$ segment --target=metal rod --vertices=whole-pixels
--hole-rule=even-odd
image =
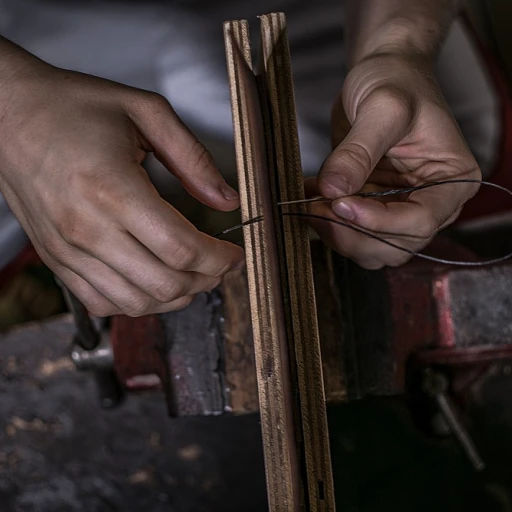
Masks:
[[[100,336],[91,319],[85,306],[76,298],[72,292],[62,285],[65,300],[73,315],[77,329],[76,340],[77,344],[86,350],[93,350],[100,344]]]
[[[458,418],[446,394],[442,393],[437,393],[435,397],[436,402],[446,421],[453,433],[456,437],[463,448],[476,471],[482,471],[485,467],[485,463],[481,458],[473,442],[468,433]]]

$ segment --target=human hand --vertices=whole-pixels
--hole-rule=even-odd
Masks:
[[[332,203],[313,203],[309,205],[310,213],[348,221],[410,250],[418,251],[428,244],[438,230],[448,225],[457,218],[465,202],[477,192],[478,186],[474,184],[455,184],[418,191],[403,196],[378,199],[350,196],[360,191],[372,191],[414,186],[427,182],[455,179],[481,179],[480,170],[444,100],[434,79],[429,61],[420,55],[385,53],[367,56],[353,68],[346,79],[341,95],[333,110],[333,137],[336,148],[323,164],[317,179],[308,182],[306,187],[309,195],[319,194],[327,198],[333,199]],[[410,255],[366,236],[335,224],[312,218],[311,224],[328,245],[368,269],[400,265],[409,259]]]
[[[239,247],[210,237],[200,232],[158,195],[141,164],[149,151],[154,153],[191,195],[210,207],[224,211],[231,211],[239,206],[238,194],[225,183],[207,151],[181,122],[167,101],[160,96],[90,76],[54,68],[36,59],[19,48],[9,45],[9,80],[0,83],[0,189],[43,260],[95,316],[125,314],[133,316],[169,311],[186,306],[197,292],[210,290],[219,284],[223,274],[242,264],[243,252]]]

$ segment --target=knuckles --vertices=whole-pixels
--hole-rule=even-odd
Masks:
[[[143,109],[155,113],[159,113],[163,111],[166,111],[172,108],[168,100],[162,95],[158,93],[143,91],[145,92],[139,93],[139,99]]]
[[[76,213],[71,213],[71,214],[64,216],[57,221],[56,226],[58,232],[62,238],[63,241],[70,246],[82,249],[91,247],[98,235],[98,228],[91,225],[89,221],[85,221]]]
[[[169,240],[168,246],[173,247],[174,245],[173,264],[173,269],[180,271],[191,271],[195,269],[200,259],[199,249],[194,245],[183,242],[177,244],[176,240]]]
[[[167,115],[172,115],[175,119],[175,113],[169,101],[162,95],[157,93],[146,91],[141,91],[137,90],[130,98],[129,107],[128,109],[138,118],[157,116],[164,114]]]
[[[143,316],[151,313],[152,302],[150,298],[140,297],[135,298],[129,303],[120,307],[121,311],[126,315],[134,318]]]
[[[123,205],[127,199],[126,188],[126,184],[121,177],[117,173],[105,171],[104,172],[96,171],[84,173],[78,173],[71,183],[71,191],[80,201],[84,201],[91,205],[105,209],[111,210],[116,209]]]
[[[154,288],[151,294],[154,299],[161,303],[168,303],[182,297],[185,291],[184,286],[176,280],[172,280],[166,281],[160,285]]]
[[[199,141],[195,141],[190,152],[191,167],[201,171],[209,172],[215,165],[213,157],[209,151]]]

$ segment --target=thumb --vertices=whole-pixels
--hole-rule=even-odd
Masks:
[[[169,102],[163,97],[157,94],[149,94],[145,93],[142,101],[132,101],[128,110],[130,116],[150,145],[156,156],[174,176],[178,178],[185,189],[194,197],[206,205],[221,211],[231,211],[239,207],[239,194],[228,185],[217,168],[210,154],[179,118]]]
[[[355,118],[348,134],[324,162],[320,171],[318,179],[319,192],[326,198],[335,198],[353,194],[360,190],[382,157],[405,136],[413,118],[413,110],[407,98],[399,91],[389,87],[380,87],[375,89],[362,100],[356,109]]]

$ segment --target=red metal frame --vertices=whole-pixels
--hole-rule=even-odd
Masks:
[[[28,244],[17,256],[14,260],[10,262],[7,266],[0,270],[0,290],[6,287],[25,267],[29,265],[41,263],[40,259],[32,245]]]

